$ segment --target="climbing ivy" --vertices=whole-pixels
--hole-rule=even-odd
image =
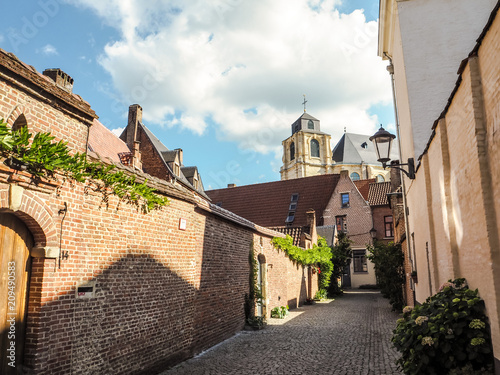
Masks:
[[[263,303],[263,297],[262,292],[258,284],[258,266],[257,261],[255,257],[254,247],[254,243],[252,242],[250,247],[249,256],[249,266],[250,270],[249,277],[249,292],[245,294],[245,300],[244,307],[246,322],[248,324],[251,326],[261,326],[265,325],[265,317],[255,317],[255,303]]]
[[[135,205],[145,213],[169,204],[168,198],[157,195],[154,190],[147,185],[147,179],[142,183],[136,182],[136,176],[130,176],[122,171],[115,171],[116,167],[112,165],[105,165],[99,162],[87,162],[85,154],[78,153],[70,154],[67,143],[63,141],[54,142],[55,138],[49,132],[43,133],[38,133],[33,136],[25,126],[17,130],[13,130],[1,119],[0,124],[0,156],[6,158],[5,164],[18,169],[24,170],[32,175],[34,179],[45,178],[51,180],[57,180],[58,173],[68,180],[86,183],[85,189],[103,194],[103,200],[107,206],[109,195],[116,195],[122,201]]]
[[[327,289],[330,283],[330,280],[333,268],[331,248],[328,247],[325,239],[320,237],[318,239],[318,245],[314,244],[312,249],[303,249],[293,245],[293,239],[288,234],[286,238],[274,237],[272,241],[275,247],[284,251],[291,260],[305,266],[318,266],[319,270],[318,285],[320,289]]]

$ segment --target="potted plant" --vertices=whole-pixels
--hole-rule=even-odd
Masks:
[[[264,316],[253,316],[255,317],[250,317],[246,320],[245,329],[246,330],[259,330],[264,329],[267,324],[266,320]]]

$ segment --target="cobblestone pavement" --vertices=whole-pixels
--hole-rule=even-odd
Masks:
[[[226,375],[230,374],[247,375],[261,374],[278,375],[328,374],[339,375],[381,375],[400,374],[394,362],[398,353],[391,347],[390,338],[398,316],[390,310],[390,304],[376,291],[352,291],[333,301],[323,302],[310,306],[305,306],[290,311],[290,315],[284,320],[272,319],[266,329],[259,331],[245,331],[197,356],[161,374],[162,375]]]

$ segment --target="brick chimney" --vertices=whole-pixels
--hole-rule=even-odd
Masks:
[[[347,170],[341,170],[340,173],[340,178],[349,178],[349,171]]]
[[[125,142],[133,154],[133,167],[138,169],[142,169],[142,164],[140,148],[140,143],[138,131],[139,125],[142,121],[142,108],[139,104],[134,104],[129,107],[128,123],[126,130],[126,138]]]
[[[182,167],[183,165],[183,150],[181,148],[178,148],[174,150],[177,151],[179,158],[179,162]]]
[[[48,69],[44,70],[43,75],[44,75],[52,79],[56,84],[58,86],[63,89],[69,93],[72,93],[74,80],[67,74],[60,69],[58,68],[54,68],[56,69]]]
[[[309,233],[311,237],[311,240],[313,244],[317,244],[318,240],[318,237],[316,227],[316,220],[315,211],[312,209],[306,212],[307,218],[307,222],[309,226]]]

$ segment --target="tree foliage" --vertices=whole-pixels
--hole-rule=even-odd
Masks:
[[[381,289],[382,295],[389,300],[394,310],[401,311],[404,305],[403,288],[405,283],[404,262],[404,255],[400,245],[392,243],[386,244],[377,241],[373,246],[367,246],[368,253],[367,257],[374,265],[378,285]]]
[[[348,238],[347,234],[343,232],[339,232],[336,237],[337,241],[336,245],[332,247],[332,256],[331,260],[333,264],[332,276],[332,281],[329,286],[328,291],[329,295],[332,296],[340,295],[344,292],[339,284],[339,281],[344,272],[345,268],[350,264],[352,257],[352,252],[351,245],[352,241]]]

